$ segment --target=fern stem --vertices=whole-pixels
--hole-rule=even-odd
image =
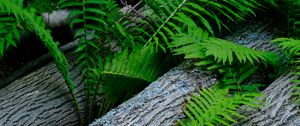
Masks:
[[[171,14],[163,23],[161,26],[160,24],[160,26],[156,31],[147,42],[147,44],[153,40],[154,38],[162,29],[176,13],[187,1],[188,0],[184,0],[184,2],[183,0],[181,4],[180,2],[180,4]]]
[[[81,114],[77,98],[76,99],[75,91],[76,89],[75,84],[74,84],[68,71],[68,65],[67,60],[64,55],[60,52],[57,46],[54,42],[50,33],[48,32],[43,28],[36,25],[34,25],[35,32],[40,38],[48,49],[51,54],[54,58],[57,65],[59,69],[63,75],[67,84],[69,91],[71,94],[73,101],[74,106],[75,104],[75,108],[78,112],[80,124],[83,125],[83,121],[81,117]],[[30,18],[26,21],[25,22],[29,24],[33,24],[34,23],[33,18]],[[25,17],[27,17],[30,15],[26,15],[24,14]]]
[[[21,19],[25,25],[26,28],[31,31],[36,33],[42,41],[50,53],[53,57],[56,63],[58,68],[62,74],[67,84],[67,86],[72,97],[74,106],[78,113],[79,120],[81,125],[83,125],[83,120],[82,122],[81,114],[78,102],[75,95],[75,84],[74,84],[68,71],[68,63],[66,58],[59,50],[56,43],[54,42],[52,37],[49,31],[46,31],[44,27],[39,25],[41,25],[38,20],[37,22],[34,17],[35,15],[28,12],[24,10],[10,1],[11,0],[4,0],[0,2],[0,8],[5,8],[15,15],[16,17]]]
[[[91,120],[92,110],[90,106],[90,89],[91,91],[90,87],[91,89],[89,82],[86,81],[85,86],[86,84],[85,88],[87,89],[86,98],[86,112],[85,110],[86,121],[87,125]],[[87,26],[86,19],[87,14],[86,16],[86,3],[85,5],[86,1],[84,0],[82,0],[83,5],[82,7],[83,13],[83,17],[82,17],[84,21],[83,25],[84,29],[84,39],[83,43],[80,44],[82,44],[85,43],[83,44],[87,43],[87,39],[88,41],[87,37],[88,33],[87,28],[88,30]],[[88,67],[83,69],[89,69],[87,68],[89,67],[85,66],[84,67]],[[86,51],[86,50],[87,49],[83,50]]]

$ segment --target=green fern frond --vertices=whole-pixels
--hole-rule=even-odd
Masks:
[[[105,64],[104,70],[102,74],[114,76],[120,76],[138,79],[148,82],[152,82],[156,80],[159,74],[160,65],[159,59],[160,61],[159,55],[154,51],[150,49],[152,48],[147,47],[142,49],[139,47],[135,47],[131,52],[129,56],[128,50],[121,51],[123,52],[115,55],[112,61],[107,60]]]
[[[128,45],[133,44],[132,38],[126,31],[123,22],[119,21],[122,17],[121,12],[119,12],[120,9],[116,3],[112,0],[60,0],[59,4],[61,8],[73,8],[68,17],[68,20],[71,28],[76,31],[75,38],[82,38],[81,42],[82,41],[86,41],[90,38],[101,40],[101,41],[106,40],[120,40],[119,42],[124,46]],[[78,30],[75,28],[81,26]],[[86,45],[93,46],[95,45],[88,44]],[[103,35],[105,34],[113,34],[111,35]],[[88,42],[83,42],[86,43]]]
[[[277,43],[280,48],[289,55],[299,55],[297,54],[300,50],[300,40],[295,39],[291,38],[278,38],[271,41]]]
[[[293,65],[292,69],[294,70],[294,74],[299,75],[300,75],[300,40],[298,40],[291,38],[278,38],[271,41],[277,43],[279,47],[283,50],[292,61],[292,65]],[[293,81],[295,84],[295,90],[293,94],[297,97],[297,102],[300,103],[300,82],[299,77],[298,79]]]
[[[76,100],[75,93],[75,85],[71,79],[71,77],[68,71],[68,63],[66,58],[59,50],[56,43],[54,42],[52,37],[49,31],[45,29],[45,25],[41,18],[36,15],[34,10],[32,9],[28,11],[22,8],[9,0],[1,0],[0,3],[0,11],[4,11],[9,12],[12,16],[13,14],[17,21],[18,20],[22,23],[26,30],[28,30],[37,34],[50,53],[56,63],[66,82],[73,99],[74,104],[78,112],[80,113],[80,110],[78,105],[78,101]],[[80,120],[81,122],[81,117]]]
[[[148,46],[143,48],[140,46],[135,46],[132,51],[125,50],[120,53],[115,54],[113,58],[108,57],[104,65],[104,69],[101,73],[104,79],[104,89],[108,89],[103,93],[120,97],[119,96],[123,93],[129,92],[131,90],[136,90],[132,88],[144,86],[146,84],[154,81],[167,70],[166,65],[165,67],[166,62],[170,62],[170,60],[163,58],[161,53],[156,52],[152,46]],[[117,89],[121,91],[112,90]],[[125,83],[129,81],[131,83]]]
[[[11,48],[12,47],[16,47],[18,42],[20,41],[20,32],[22,29],[20,22],[17,17],[16,18],[13,14],[12,16],[9,11],[5,9],[0,9],[0,59],[4,56],[5,50],[7,50]],[[13,0],[12,2],[18,6],[22,8],[23,4],[23,0]]]
[[[242,119],[246,118],[246,117],[238,113],[237,111],[241,105],[246,105],[250,107],[261,107],[260,102],[252,98],[257,96],[261,96],[260,94],[254,93],[250,93],[239,95],[240,94],[230,95],[228,89],[219,89],[215,87],[214,87],[206,89],[204,88],[196,94],[193,94],[186,104],[186,110],[184,110],[184,112],[187,117],[187,119],[180,120],[179,123],[183,126],[197,126],[214,125],[218,125],[220,124],[230,126],[234,123],[238,123],[237,119]]]
[[[213,25],[218,26],[219,31],[223,27],[227,28],[226,23],[222,22],[223,18],[233,21],[233,20],[237,21],[244,20],[246,15],[255,14],[254,9],[260,6],[256,0],[251,0],[247,1],[243,0],[229,0],[221,1],[201,0],[190,1],[186,0],[167,0],[163,1],[159,0],[145,0],[146,5],[147,5],[151,8],[152,16],[147,20],[143,20],[142,24],[143,23],[149,27],[149,31],[143,30],[140,31],[151,38],[144,42],[149,43],[155,43],[157,47],[159,46],[164,49],[164,45],[169,45],[170,41],[170,36],[182,31],[185,30],[185,25],[190,26],[196,26],[196,24],[206,29],[212,34],[214,34]],[[211,22],[213,19],[214,23]]]
[[[199,59],[201,60],[194,65],[200,66],[213,64],[219,63],[223,65],[227,64],[231,65],[234,62],[238,62],[242,64],[249,62],[253,65],[258,62],[266,62],[272,64],[277,64],[278,56],[274,53],[255,50],[224,40],[216,38],[209,38],[208,33],[198,28],[189,28],[188,33],[181,33],[176,36],[170,47],[175,48],[173,51],[177,54],[184,54],[186,59]],[[214,66],[217,67],[219,66]]]
[[[258,66],[252,66],[254,65],[247,63],[249,64],[236,65],[232,66],[222,67],[218,69],[218,72],[222,74],[222,77],[218,83],[219,86],[223,88],[227,88],[232,90],[230,91],[245,92],[257,92],[259,88],[260,87],[264,85],[260,84],[259,83],[259,82],[250,83],[249,85],[246,80],[258,70]]]
[[[122,16],[116,3],[112,0],[60,0],[59,5],[63,8],[73,8],[69,15],[68,19],[70,26],[75,32],[75,39],[79,39],[78,49],[75,51],[78,55],[77,60],[79,68],[82,68],[82,74],[85,78],[89,78],[92,69],[97,69],[98,66],[97,61],[102,58],[109,53],[104,45],[108,43],[121,43],[123,46],[132,44],[132,40],[130,34],[129,36],[119,20]],[[96,85],[88,83],[93,79],[91,78],[84,81],[86,85]],[[95,78],[94,83],[99,79]],[[126,43],[130,41],[130,44]]]

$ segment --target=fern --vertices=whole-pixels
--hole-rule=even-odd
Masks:
[[[103,71],[101,73],[103,80],[103,89],[102,93],[106,96],[112,105],[119,101],[121,96],[125,97],[125,99],[130,97],[130,96],[146,86],[151,82],[155,81],[155,80],[170,68],[172,67],[171,62],[170,56],[165,56],[161,53],[156,52],[152,46],[148,46],[143,48],[140,46],[135,46],[132,51],[126,50],[121,52],[114,55],[113,58],[107,57],[106,60]]]
[[[251,83],[247,82],[248,79],[258,70],[258,66],[254,66],[250,64],[240,64],[242,65],[236,64],[238,65],[230,66],[226,66],[219,69],[218,70],[222,76],[222,77],[218,83],[219,86],[224,88],[228,88],[232,90],[230,91],[237,91],[241,93],[250,92],[257,92],[259,87],[263,86],[260,82],[256,82],[252,80],[251,79]]]
[[[184,54],[184,59],[195,59],[195,65],[201,67],[205,68],[209,70],[213,70],[220,74],[222,78],[220,82],[223,86],[239,91],[247,91],[250,86],[256,86],[250,88],[257,88],[258,84],[252,85],[242,85],[246,80],[250,76],[257,70],[256,64],[262,63],[267,67],[269,63],[275,67],[279,66],[279,57],[274,53],[255,50],[224,40],[210,37],[208,33],[199,28],[188,27],[188,33],[180,33],[173,37],[174,41],[170,44],[170,48],[174,48],[173,50],[175,55],[179,55]]]
[[[184,110],[184,112],[187,117],[187,119],[180,120],[179,123],[184,126],[199,126],[210,125],[210,126],[222,124],[223,125],[231,126],[233,122],[234,123],[238,123],[237,119],[242,119],[247,118],[237,112],[236,112],[239,108],[242,105],[246,105],[250,107],[260,107],[259,101],[252,99],[252,98],[256,96],[260,96],[259,94],[255,93],[251,93],[243,94],[241,95],[237,94],[230,96],[228,90],[229,89],[219,89],[214,87],[206,89],[204,87],[201,92],[200,90],[198,94],[193,94],[186,104],[186,110]]]
[[[0,12],[0,50],[0,60],[4,55],[5,51],[11,48],[12,47],[17,47],[18,40],[19,42],[20,40],[20,31],[22,28],[21,24],[20,26],[20,21],[13,15],[8,14],[10,13],[10,12],[4,9],[1,9]],[[12,2],[16,4],[17,6],[22,7],[23,5],[23,0],[13,0]]]
[[[278,38],[271,41],[277,43],[280,48],[285,52],[286,52],[287,55],[292,56],[297,56],[299,51],[300,51],[300,40],[295,39],[291,38]]]
[[[68,21],[71,29],[75,31],[74,35],[75,39],[79,40],[78,48],[75,52],[79,55],[77,57],[78,67],[82,70],[81,72],[84,79],[84,82],[87,93],[86,92],[87,97],[86,104],[87,111],[86,115],[92,113],[93,105],[95,101],[95,96],[98,89],[101,83],[101,74],[98,73],[103,69],[99,66],[98,62],[102,60],[106,55],[110,54],[110,50],[104,45],[118,43],[125,47],[131,45],[133,45],[133,41],[131,35],[127,33],[126,29],[124,27],[125,24],[121,21],[122,14],[119,11],[120,9],[116,3],[112,0],[60,0],[59,4],[61,8],[73,8],[68,17]],[[88,116],[87,121],[92,120]]]
[[[245,63],[249,62],[254,65],[257,62],[266,62],[275,65],[278,63],[278,56],[274,53],[255,50],[224,40],[216,38],[209,37],[208,33],[199,28],[189,28],[188,33],[181,33],[175,36],[174,40],[170,46],[172,48],[177,48],[173,50],[177,55],[184,54],[186,59],[200,59],[200,61],[194,64],[197,66],[210,65],[214,68],[219,66],[213,66],[219,63],[223,65],[227,64],[232,65],[234,62]]]
[[[293,69],[295,74],[298,75],[300,75],[300,40],[298,40],[290,38],[278,38],[271,41],[277,43],[279,47],[283,50],[292,61],[292,65],[293,65],[292,69]],[[297,97],[297,101],[300,105],[300,81],[299,79],[292,81],[296,84],[295,89],[294,95]]]
[[[146,5],[147,5],[151,8],[152,16],[147,20],[142,20],[142,23],[146,25],[149,29],[146,30],[142,29],[137,29],[142,33],[150,39],[142,40],[146,43],[155,43],[157,47],[164,49],[164,45],[168,45],[170,42],[170,37],[175,34],[184,30],[186,25],[191,26],[196,26],[195,22],[200,26],[208,30],[212,34],[214,34],[213,25],[217,26],[220,31],[223,26],[228,29],[224,21],[227,20],[234,21],[232,20],[239,21],[244,20],[246,15],[254,14],[254,9],[260,6],[255,0],[251,0],[247,1],[243,0],[235,1],[237,0],[214,1],[208,0],[197,0],[193,1],[185,0],[167,0],[163,1],[159,0],[145,0]]]
[[[37,34],[49,51],[50,53],[53,57],[56,63],[66,82],[70,92],[74,101],[75,106],[79,113],[80,113],[79,107],[75,96],[75,84],[72,82],[71,77],[68,71],[68,63],[66,58],[65,57],[59,50],[56,43],[54,42],[50,32],[45,29],[45,24],[44,24],[42,19],[37,17],[35,14],[34,10],[30,10],[29,13],[27,10],[23,9],[19,6],[9,0],[3,0],[1,1],[0,2],[0,10],[8,12],[13,15],[14,15],[15,19],[20,21],[26,29]]]

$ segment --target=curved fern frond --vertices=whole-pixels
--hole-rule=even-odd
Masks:
[[[230,126],[234,123],[238,123],[237,119],[242,119],[246,118],[246,117],[237,112],[237,111],[241,105],[245,105],[251,107],[261,107],[260,102],[254,99],[253,98],[257,96],[260,96],[260,94],[254,93],[250,93],[239,95],[237,94],[233,95],[229,95],[229,93],[228,89],[219,89],[215,87],[214,87],[206,89],[204,88],[196,94],[193,94],[186,104],[186,110],[184,110],[184,112],[187,117],[187,119],[180,120],[179,123],[183,126],[197,126],[216,125],[220,124],[228,126]]]
[[[170,56],[164,56],[163,53],[156,52],[154,47],[150,46],[144,47],[140,46],[136,46],[131,50],[125,50],[121,52],[116,54],[112,57],[107,57],[104,67],[103,72],[102,70],[101,75],[103,82],[102,89],[101,93],[108,97],[108,101],[112,103],[110,104],[115,104],[118,100],[130,98],[131,96],[139,91],[148,85],[149,83],[154,81],[160,76],[164,73],[170,68],[172,67],[172,61]]]
[[[71,77],[68,71],[68,63],[66,58],[59,50],[56,43],[54,42],[52,37],[49,31],[45,29],[45,25],[42,19],[36,15],[34,10],[32,9],[28,12],[27,10],[23,9],[19,6],[9,0],[1,0],[0,3],[0,10],[1,10],[12,13],[11,14],[22,23],[26,30],[33,32],[38,35],[38,36],[46,47],[54,59],[67,84],[69,90],[72,96],[74,104],[78,112],[80,113],[80,110],[78,105],[78,101],[76,100],[75,93],[75,85],[71,79]],[[80,121],[82,121],[81,119],[80,117]]]
[[[298,54],[300,51],[300,40],[295,39],[291,38],[278,38],[271,41],[277,43],[280,48],[289,55],[291,56],[295,55],[299,55]]]
[[[132,39],[130,35],[126,31],[123,24],[119,21],[122,17],[121,12],[119,12],[120,9],[116,3],[112,0],[60,0],[59,4],[61,8],[73,8],[68,17],[68,20],[71,28],[76,31],[75,38],[82,38],[85,44],[96,48],[97,44],[89,42],[91,38],[102,41],[107,40],[120,40],[119,42],[124,46],[132,44]],[[128,41],[130,43],[123,44]],[[81,26],[79,29],[75,28]]]
[[[161,53],[156,52],[153,47],[149,46],[143,48],[140,46],[135,46],[132,51],[126,50],[125,50],[120,53],[114,54],[116,55],[112,58],[108,57],[105,63],[103,72],[101,74],[106,78],[111,78],[107,80],[113,80],[112,78],[117,79],[117,77],[126,78],[149,83],[154,81],[164,72],[169,68],[165,68],[166,58],[163,58]],[[131,84],[122,84],[125,86],[129,86]],[[121,83],[123,82],[118,82]],[[113,86],[115,85],[110,85]]]
[[[162,70],[161,66],[161,61],[160,61],[162,57],[155,51],[153,51],[153,48],[149,47],[144,48],[138,47],[134,47],[130,54],[128,50],[121,51],[123,53],[119,53],[114,56],[114,57],[110,62],[110,58],[109,57],[105,64],[104,70],[102,74],[113,76],[120,76],[138,79],[148,82],[152,82],[156,80],[159,75],[161,74],[160,70]]]
[[[255,63],[260,62],[274,64],[272,65],[278,64],[278,60],[279,58],[276,54],[272,52],[268,52],[260,51],[252,49],[224,40],[216,38],[212,38],[208,36],[208,33],[199,28],[189,28],[188,33],[183,33],[177,34],[174,38],[174,40],[170,46],[171,47],[176,49],[172,50],[177,54],[184,54],[186,59],[201,59],[195,65],[199,66],[219,63],[223,65],[227,64],[231,65],[235,62],[239,62],[239,63],[243,64],[248,62],[254,65]]]
[[[244,20],[246,15],[251,14],[255,14],[254,9],[260,6],[256,0],[244,1],[246,0],[228,0],[222,1],[200,0],[191,1],[185,0],[167,0],[163,1],[159,0],[145,0],[146,5],[147,5],[151,8],[152,16],[147,20],[143,20],[143,23],[149,27],[149,31],[142,30],[140,31],[146,35],[150,35],[146,43],[155,43],[157,47],[159,46],[164,49],[162,42],[169,46],[170,40],[170,36],[182,31],[185,30],[185,25],[190,26],[196,26],[196,24],[206,29],[212,34],[214,34],[213,25],[218,26],[219,31],[223,27],[227,28],[226,23],[222,22],[223,18],[233,21],[234,20]],[[211,22],[213,19],[214,23]]]
[[[123,44],[129,41],[132,42],[131,36],[127,34],[120,22],[117,21],[122,17],[118,7],[116,3],[112,0],[60,0],[59,5],[63,8],[73,8],[68,17],[68,20],[71,28],[76,31],[74,37],[79,40],[78,49],[75,51],[78,55],[77,59],[78,65],[82,70],[82,75],[89,78],[91,70],[99,67],[97,63],[100,57],[100,60],[107,52],[104,45],[108,43],[120,43],[124,46],[130,44]],[[94,84],[89,84],[89,80],[93,80],[92,78],[84,80],[86,85],[92,85]],[[96,77],[94,81],[96,83]],[[75,28],[80,27],[77,29]]]

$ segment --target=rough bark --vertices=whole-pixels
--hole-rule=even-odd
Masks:
[[[30,74],[15,81],[11,84],[0,90],[0,125],[7,126],[15,125],[18,126],[55,125],[78,125],[78,115],[74,108],[64,81],[60,73],[57,69],[54,63],[52,63]],[[191,67],[190,63],[186,63],[174,68],[151,84],[144,90],[140,93],[111,111],[101,118],[96,120],[91,126],[104,125],[113,126],[118,125],[159,125],[166,126],[174,124],[178,118],[182,118],[182,107],[184,104],[184,100],[191,93],[202,87],[209,87],[217,81],[211,72],[201,70]],[[268,95],[274,93],[274,97],[270,97],[270,103],[276,106],[273,113],[266,116],[272,119],[278,120],[288,117],[285,122],[292,120],[290,124],[297,125],[299,118],[299,113],[294,114],[297,109],[295,106],[286,106],[290,101],[279,103],[275,101],[281,101],[281,97],[277,97],[276,92],[281,93],[277,95],[285,98],[289,95],[284,95],[287,86],[282,86],[281,83],[288,82],[288,76],[280,81],[276,81],[271,85],[280,85],[265,89]],[[259,31],[259,34],[253,37],[253,33],[245,33],[244,37],[228,37],[228,38],[246,46],[258,49],[271,50],[278,50],[273,46],[267,42],[271,39],[269,32],[263,32]],[[271,109],[268,107],[256,112],[249,112],[252,118],[244,124],[251,123],[251,120],[259,120],[259,114],[265,114]],[[81,79],[78,70],[72,69],[71,71],[73,79],[76,84],[80,85]],[[77,95],[82,107],[80,108],[84,108],[84,96],[82,88],[78,88]],[[289,110],[290,117],[285,114],[285,110]],[[258,28],[252,28],[257,34]],[[256,121],[251,124],[263,124]],[[249,31],[250,27],[244,27]],[[278,91],[282,88],[284,91]],[[274,122],[274,120],[270,120],[269,122]],[[258,116],[254,114],[259,113]],[[257,27],[261,27],[259,24]],[[243,35],[243,33],[238,34]]]
[[[108,126],[160,126],[168,126],[172,124],[178,119],[183,116],[179,114],[183,111],[181,109],[186,98],[191,92],[195,91],[201,87],[208,87],[215,83],[217,80],[212,76],[210,72],[202,71],[196,68],[190,69],[188,64],[183,64],[178,67],[174,68],[154,82],[140,93],[133,98],[127,101],[116,108],[112,110],[103,117],[97,120],[89,126],[99,126],[103,125]]]
[[[243,114],[248,115],[249,119],[238,125],[247,126],[299,126],[300,124],[300,108],[295,103],[295,99],[292,95],[293,86],[296,84],[291,82],[291,80],[297,79],[296,75],[291,74],[287,74],[280,77],[276,80],[262,92],[266,96],[258,99],[263,100],[261,101],[265,102],[264,108],[248,111],[244,108]]]
[[[199,85],[205,87],[212,85],[216,80],[207,73],[197,69],[188,70],[183,67],[179,67],[166,74],[148,87],[135,97],[122,104],[91,124],[89,126],[166,126],[173,125],[182,115],[182,107],[185,99],[191,91],[195,91]],[[262,92],[267,96],[259,99],[267,103],[263,109],[257,109],[250,111],[244,108],[240,111],[251,118],[238,125],[249,126],[299,126],[300,120],[299,106],[295,105],[291,94],[292,86],[291,80],[295,79],[295,76],[289,75],[282,76],[276,80],[267,88]]]
[[[24,77],[23,77],[15,81],[9,85],[4,88],[0,89],[0,126],[36,126],[41,125],[60,126],[64,125],[73,126],[79,126],[78,114],[74,107],[70,96],[64,80],[61,74],[54,63],[51,63]],[[79,71],[75,69],[71,69],[71,74],[74,81],[78,86],[81,82],[81,79],[79,75]],[[81,105],[81,108],[83,108],[84,99],[83,88],[79,86],[78,90],[76,92],[77,97]]]
[[[164,126],[173,125],[182,115],[182,106],[185,104],[184,99],[186,99],[190,93],[195,92],[198,88],[196,87],[206,87],[212,85],[216,80],[209,74],[207,72],[196,69],[187,70],[185,66],[174,69],[153,83],[140,93],[131,99],[112,110],[102,117],[93,122],[90,126]],[[286,102],[282,102],[289,98],[291,93],[290,86],[286,86],[286,84],[290,84],[290,80],[294,78],[290,76],[285,76],[280,78],[270,85],[264,92],[266,93],[268,102],[278,105],[275,109],[270,106],[265,106],[267,107],[249,114],[252,118],[243,124],[257,125],[255,124],[262,125],[261,124],[266,126],[273,125],[275,126],[285,124],[278,122],[284,121],[290,125],[298,125],[299,116],[298,109],[291,101]],[[273,51],[280,54],[278,50],[279,49],[269,42],[277,31],[266,29],[266,26],[258,23],[245,26],[241,30],[234,34],[225,38],[248,47],[262,50]],[[269,119],[268,123],[259,122],[260,116],[267,116],[262,119]],[[265,73],[260,73],[253,78],[264,79],[260,77]],[[280,97],[284,94],[285,97]],[[267,118],[271,116],[272,118]],[[290,116],[291,118],[286,118]]]

